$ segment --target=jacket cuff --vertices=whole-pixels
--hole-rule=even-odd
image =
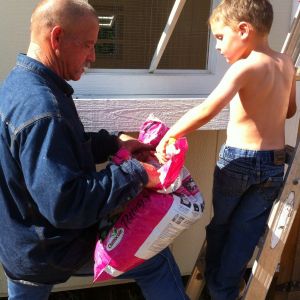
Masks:
[[[109,135],[120,137],[121,134],[124,134],[124,131],[113,131],[109,133],[111,134]]]
[[[118,136],[114,135],[112,135],[107,131],[103,129],[97,132],[89,133],[88,134],[91,139],[91,148],[94,160],[96,164],[104,162],[108,160],[110,156],[114,155],[119,149],[120,145]]]
[[[121,168],[125,173],[134,174],[132,173],[137,173],[140,175],[140,179],[143,186],[147,184],[149,179],[146,171],[142,165],[138,160],[134,159],[129,159],[131,160],[125,161],[121,164]]]

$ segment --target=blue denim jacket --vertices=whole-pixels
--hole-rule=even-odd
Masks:
[[[71,274],[89,260],[93,254],[96,237],[96,225],[102,217],[115,208],[136,196],[148,180],[146,172],[138,161],[130,160],[119,166],[109,164],[103,171],[95,172],[95,160],[93,156],[91,135],[86,134],[78,116],[72,97],[73,89],[69,84],[39,62],[20,53],[15,67],[1,86],[0,97],[0,113],[1,117],[0,130],[0,216],[1,223],[0,236],[0,260],[8,276],[13,279],[19,279],[41,283],[56,283],[66,281]],[[103,130],[97,140],[97,152],[102,151],[99,156],[105,158],[115,146],[112,138]]]

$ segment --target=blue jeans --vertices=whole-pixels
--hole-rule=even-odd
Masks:
[[[214,174],[213,193],[213,201],[214,215],[210,223],[206,228],[207,240],[206,269],[205,275],[209,291],[213,300],[236,300],[239,293],[239,286],[248,262],[251,258],[258,242],[265,230],[267,220],[274,201],[278,195],[283,181],[285,154],[283,150],[269,151],[260,151],[244,150],[223,145],[221,149]]]
[[[158,254],[137,267],[119,276],[120,279],[135,279],[142,291],[145,299],[154,300],[182,300],[189,299],[185,293],[179,269],[169,248],[166,248]],[[44,300],[48,299],[50,293],[53,285],[37,284],[15,281],[8,279],[8,288],[9,300]],[[92,262],[88,268],[85,265],[85,270],[79,270],[77,274],[88,275],[93,275]]]

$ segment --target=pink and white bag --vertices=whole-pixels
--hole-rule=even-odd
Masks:
[[[109,231],[105,239],[97,242],[94,255],[95,262],[94,267],[94,282],[112,279],[137,266],[158,253],[172,243],[175,238],[194,223],[202,216],[204,208],[204,200],[196,184],[187,169],[183,166],[185,154],[187,150],[187,142],[185,138],[177,139],[174,144],[167,148],[167,153],[170,158],[167,163],[160,167],[160,175],[161,186],[159,186],[157,191],[145,189],[134,199],[130,201],[114,225]],[[168,129],[161,121],[150,115],[140,129],[139,140],[156,146],[164,135]],[[120,157],[115,160],[120,162]],[[157,161],[152,163],[158,165]],[[125,152],[124,156],[129,156]]]

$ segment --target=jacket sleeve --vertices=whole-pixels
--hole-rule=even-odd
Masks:
[[[86,228],[96,223],[104,216],[113,210],[136,196],[148,181],[147,173],[139,162],[133,159],[125,162],[121,165],[108,164],[106,168],[96,173],[89,140],[84,134],[77,133],[63,118],[55,117],[47,117],[36,121],[19,132],[15,141],[18,145],[16,155],[23,173],[26,188],[29,192],[37,212],[45,218],[54,226],[60,228]]]

